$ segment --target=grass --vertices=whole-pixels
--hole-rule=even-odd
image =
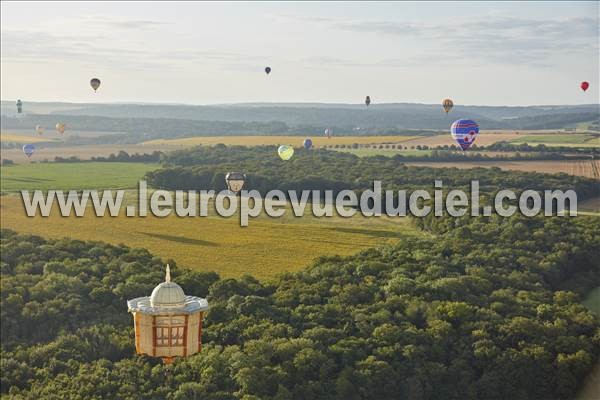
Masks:
[[[0,188],[2,192],[16,192],[22,190],[34,190],[39,189],[45,191],[52,189],[60,190],[111,189],[134,188],[145,173],[158,168],[159,164],[135,163],[114,163],[88,162],[86,163],[32,163],[1,167]]]
[[[528,143],[532,145],[541,144],[549,146],[585,147],[600,147],[600,139],[597,135],[583,134],[578,134],[574,133],[572,134],[535,135],[529,135],[520,137],[520,138],[511,140],[511,143],[516,144]]]
[[[158,139],[144,142],[145,145],[177,145],[182,146],[223,144],[228,145],[240,145],[249,146],[286,144],[293,145],[298,147],[302,146],[305,137],[301,136],[203,136],[172,139]],[[363,144],[396,143],[402,142],[417,138],[419,136],[336,136],[329,138],[322,136],[311,136],[314,146],[320,147],[326,145],[332,145],[341,144],[350,145],[354,143]]]
[[[116,217],[95,217],[92,209],[88,208],[84,217],[60,217],[56,204],[49,217],[27,217],[20,194],[15,193],[22,189],[59,189],[66,190],[135,188],[145,172],[157,168],[159,164],[86,162],[82,163],[35,163],[2,167],[1,190],[8,194],[0,197],[0,218],[2,227],[51,238],[69,237],[82,240],[95,240],[147,249],[165,259],[172,258],[181,265],[200,270],[215,271],[225,277],[238,277],[248,273],[262,279],[269,279],[285,271],[296,271],[302,269],[317,257],[325,255],[350,255],[360,250],[395,241],[402,237],[422,234],[412,227],[407,218],[367,218],[360,216],[345,218],[338,216],[319,218],[309,215],[299,218],[294,216],[289,205],[283,218],[273,218],[263,215],[251,220],[248,227],[240,227],[238,215],[228,218],[218,217],[210,201],[208,217],[179,217],[174,214],[167,217],[126,217],[124,211],[126,205],[137,205],[137,194],[135,190],[127,190],[120,215]]]
[[[289,206],[283,218],[272,218],[265,215],[250,220],[248,227],[240,227],[238,215],[228,218],[218,217],[209,204],[209,217],[180,217],[173,215],[162,218],[152,216],[142,217],[126,217],[123,212],[119,217],[94,217],[90,208],[83,217],[60,217],[56,206],[49,217],[26,217],[20,195],[9,195],[0,197],[1,227],[51,238],[69,237],[82,240],[95,240],[118,244],[122,243],[132,247],[144,248],[165,259],[173,259],[181,265],[198,270],[215,271],[224,277],[239,277],[245,274],[268,280],[283,272],[301,270],[319,256],[328,255],[351,255],[363,249],[397,241],[401,237],[421,235],[409,222],[408,218],[392,218],[388,217],[370,218],[359,216],[344,218],[338,216],[318,218],[313,216],[295,217]]]

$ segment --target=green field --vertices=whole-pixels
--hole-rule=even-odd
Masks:
[[[273,218],[263,215],[249,221],[249,227],[240,227],[238,214],[228,218],[217,217],[210,203],[208,217],[180,217],[173,215],[163,218],[151,216],[143,217],[126,217],[123,212],[119,217],[95,217],[89,206],[84,217],[61,217],[56,206],[49,217],[26,217],[20,195],[8,195],[0,198],[2,228],[53,238],[71,237],[75,239],[104,241],[115,244],[125,244],[132,247],[145,248],[165,259],[173,259],[181,265],[198,270],[215,271],[225,277],[239,277],[247,273],[262,279],[269,279],[283,272],[301,270],[317,257],[327,255],[350,255],[364,249],[396,241],[401,237],[421,235],[410,223],[408,218],[393,218],[389,217],[367,218],[360,216],[344,218],[338,216],[317,218],[311,215],[300,218],[294,217],[289,206],[282,218]]]
[[[540,135],[530,135],[524,136],[511,140],[510,143],[515,144],[520,144],[527,143],[531,145],[543,144],[547,146],[556,146],[579,147],[600,147],[600,139],[597,135],[585,134],[578,134],[575,133],[571,134],[562,134]]]
[[[145,173],[158,168],[159,164],[131,163],[86,162],[88,163],[30,163],[1,167],[1,173],[0,188],[2,192],[17,192],[23,189],[30,190],[40,189],[46,191],[50,189],[60,190],[107,189],[113,189],[134,188]]]
[[[153,217],[126,217],[123,210],[125,205],[136,204],[137,197],[134,191],[127,191],[120,217],[95,217],[90,206],[83,217],[61,217],[56,206],[49,217],[27,217],[18,191],[22,189],[61,189],[65,190],[134,188],[145,172],[157,168],[158,164],[125,163],[39,163],[2,167],[2,191],[14,193],[0,197],[2,227],[51,238],[67,237],[84,240],[95,240],[147,249],[165,259],[173,259],[181,265],[198,270],[215,271],[226,277],[238,277],[248,273],[266,280],[286,271],[297,271],[307,266],[317,257],[327,255],[350,255],[364,249],[395,241],[400,237],[422,235],[409,222],[409,218],[367,218],[360,216],[345,219],[338,216],[318,218],[311,215],[308,204],[305,218],[294,217],[289,206],[285,215],[279,219],[263,215],[251,220],[248,227],[240,227],[238,214],[228,219],[217,216],[210,202],[208,217],[180,217],[173,215],[163,218]]]

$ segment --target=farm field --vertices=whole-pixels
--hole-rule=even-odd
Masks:
[[[213,207],[209,208],[209,217],[200,218],[171,216],[160,218],[152,216],[143,217],[94,217],[89,209],[84,217],[61,217],[55,208],[49,217],[26,217],[20,196],[10,195],[0,197],[1,227],[51,238],[69,237],[82,240],[95,240],[144,248],[165,259],[173,259],[180,265],[203,271],[215,271],[224,277],[239,277],[245,274],[250,274],[260,279],[268,279],[287,271],[299,271],[316,258],[327,255],[351,255],[361,250],[397,240],[401,237],[421,235],[409,222],[409,218],[366,218],[359,216],[344,218],[337,216],[326,218],[307,217],[295,218],[288,207],[285,217],[277,218],[262,216],[251,220],[248,227],[240,228],[238,215],[228,218],[214,216]]]
[[[587,134],[566,133],[563,131],[545,131],[541,130],[537,131],[488,131],[482,130],[477,138],[476,143],[479,146],[487,146],[501,141],[505,141],[517,144],[523,143],[552,145],[559,146],[587,147],[600,146],[598,139],[594,139],[595,135]],[[447,145],[454,145],[455,143],[450,134],[443,134],[445,135],[425,136],[410,140],[403,143],[404,146],[426,145],[431,147]]]
[[[496,167],[507,170],[525,171],[547,173],[565,173],[570,175],[587,177],[600,180],[600,160],[545,160],[541,161],[479,161],[451,162],[407,162],[406,165],[422,166],[442,168],[453,168],[466,169],[480,167],[490,168]]]
[[[248,227],[239,227],[239,214],[227,219],[217,216],[211,201],[209,205],[209,216],[204,218],[170,216],[165,218],[153,217],[125,217],[124,206],[137,203],[136,191],[127,191],[119,217],[95,217],[89,208],[84,217],[60,217],[56,204],[50,217],[26,217],[21,197],[16,192],[22,189],[76,189],[120,189],[135,188],[139,179],[148,171],[158,168],[158,164],[89,162],[85,163],[36,163],[2,167],[1,190],[8,194],[0,197],[0,211],[1,227],[52,238],[70,237],[83,240],[101,240],[116,244],[123,243],[130,246],[146,248],[165,259],[171,258],[188,267],[205,270],[214,270],[226,277],[238,277],[248,273],[260,278],[270,278],[282,272],[300,270],[317,257],[325,255],[350,255],[360,250],[391,241],[403,236],[420,234],[412,226],[407,218],[365,218],[361,216],[346,218],[336,216],[329,218],[317,218],[311,215],[300,218],[294,217],[289,206],[286,215],[280,218],[273,218],[263,215],[251,220]]]
[[[552,135],[531,135],[521,136],[518,138],[509,141],[514,144],[520,144],[527,143],[532,145],[543,144],[547,146],[556,146],[579,147],[600,147],[600,138],[598,135],[582,134],[556,134]]]
[[[59,135],[55,130],[54,126],[46,126],[43,135],[39,136],[35,133],[34,129],[11,129],[0,132],[0,142],[25,142],[30,143],[37,138],[44,142],[62,142],[72,136],[87,137],[96,137],[114,134],[122,134],[122,132],[90,131],[70,130],[67,124],[67,130],[63,135]]]
[[[242,145],[246,146],[273,145],[287,144],[296,147],[301,147],[305,136],[200,136],[196,137],[169,139],[160,139],[144,142],[144,145],[174,145],[181,146],[212,145],[221,143],[227,145]],[[350,145],[354,143],[363,144],[398,143],[405,142],[418,137],[416,136],[334,136],[329,139],[323,136],[311,136],[314,146],[319,147],[326,145],[332,145],[341,144]]]
[[[51,147],[36,146],[36,151],[30,160],[24,156],[21,148],[9,149],[2,149],[1,156],[2,159],[9,159],[18,164],[26,164],[37,161],[54,161],[55,157],[69,158],[70,157],[77,157],[82,160],[89,160],[93,157],[107,157],[111,154],[117,154],[120,150],[125,151],[130,154],[137,154],[151,153],[155,151],[168,151],[182,148],[180,147],[161,145],[123,144],[125,145],[90,145]]]
[[[35,135],[31,134],[27,135],[23,135],[14,133],[2,133],[0,136],[0,142],[24,143],[22,144],[29,143],[53,142],[57,142],[61,139],[57,138],[50,138],[43,136]]]
[[[331,149],[332,150],[354,154],[359,157],[380,156],[392,157],[396,155],[407,156],[430,156],[434,150],[393,149],[384,148],[384,149],[367,148],[363,147],[358,149],[348,148]],[[518,153],[521,157],[533,153],[529,152],[511,152],[489,151],[482,151],[475,149],[466,154],[482,154],[491,157],[509,157],[514,156]],[[436,150],[442,152],[446,152],[450,151],[455,152],[461,152],[461,150],[456,149],[454,150]]]
[[[506,141],[516,143],[523,143],[523,138],[527,138],[528,143],[537,144],[543,143],[549,145],[563,143],[571,143],[575,146],[581,145],[585,147],[594,145],[594,135],[584,134],[567,134],[555,131],[525,131],[521,132],[509,131],[482,131],[477,140],[477,145],[484,146],[490,145],[500,141]],[[263,145],[291,144],[300,146],[304,138],[299,136],[208,136],[206,137],[195,137],[171,139],[160,139],[144,142],[145,145],[154,145],[158,144],[176,146],[210,145],[220,143],[231,145],[235,144],[248,146]],[[330,139],[323,137],[311,137],[315,146],[334,145],[350,145],[355,143],[362,144],[391,144],[400,143],[404,146],[410,147],[420,145],[434,146],[455,145],[454,141],[450,135],[446,134],[431,136],[335,136]],[[595,145],[598,146],[597,139]],[[569,142],[572,137],[573,141]]]
[[[0,187],[2,192],[16,192],[23,189],[30,190],[40,189],[45,191],[51,189],[61,190],[104,189],[115,189],[134,188],[146,172],[156,169],[160,165],[147,163],[90,162],[86,163],[33,163],[1,167],[1,182]]]
[[[166,140],[155,140],[137,144],[60,146],[52,147],[38,146],[31,161],[52,161],[57,157],[76,157],[82,160],[89,160],[93,157],[106,157],[111,154],[115,154],[122,150],[130,154],[137,154],[151,153],[155,151],[161,151],[165,152],[177,150],[202,144],[211,145],[222,143],[228,145],[236,144],[249,146],[268,145],[274,145],[288,143],[294,144],[295,147],[301,147],[304,137],[300,136],[234,136],[228,137],[217,136],[213,137],[203,137]],[[326,145],[344,144],[349,145],[354,143],[367,144],[378,143],[398,143],[404,140],[411,140],[415,136],[368,136],[362,137],[349,136],[345,137],[335,137],[331,139],[324,138],[313,138],[316,147]],[[18,164],[31,162],[23,154],[21,148],[2,149],[1,159],[9,159]],[[34,136],[25,136],[30,139]],[[47,143],[48,140],[41,140]]]

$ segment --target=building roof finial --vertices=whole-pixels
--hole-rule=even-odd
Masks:
[[[169,264],[167,264],[166,269],[165,282],[171,282],[170,268]]]

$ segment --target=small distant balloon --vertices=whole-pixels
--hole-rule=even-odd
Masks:
[[[585,81],[583,81],[580,86],[583,91],[585,92],[589,87],[589,82]]]
[[[324,132],[325,136],[329,139],[333,136],[333,132],[332,128],[326,128]]]
[[[35,146],[32,144],[25,144],[22,149],[24,154],[29,158],[32,156],[35,151]]]
[[[19,98],[16,103],[17,111],[19,114],[22,113],[22,102]]]
[[[448,99],[444,99],[442,103],[443,108],[446,113],[447,114],[453,107],[453,102],[452,100],[447,98]]]
[[[461,119],[454,122],[451,126],[451,134],[454,139],[463,150],[467,150],[474,142],[479,133],[479,126],[474,120]]]
[[[307,138],[303,141],[303,145],[306,150],[309,150],[313,145],[312,139],[311,138]]]
[[[292,146],[284,145],[280,145],[278,149],[278,154],[282,160],[286,161],[291,159],[294,153],[294,149]]]
[[[90,84],[94,91],[96,92],[99,87],[101,83],[101,81],[97,78],[93,78],[90,80]]]
[[[56,131],[60,134],[64,134],[66,128],[66,124],[62,122],[58,122],[55,127],[56,127]]]
[[[270,74],[271,70],[271,67],[267,66],[266,68],[265,66],[265,72],[267,75]]]
[[[365,103],[367,107],[371,104],[371,100],[370,96],[366,96],[365,101]]]
[[[40,125],[36,125],[35,130],[38,135],[42,135],[44,132],[44,128]]]

